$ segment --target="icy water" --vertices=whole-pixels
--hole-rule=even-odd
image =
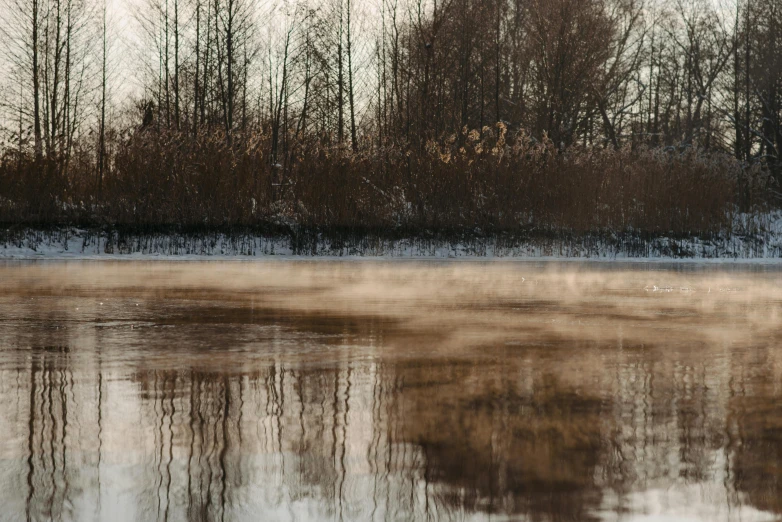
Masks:
[[[782,520],[782,271],[773,268],[681,265],[275,261],[250,263],[92,262],[70,261],[0,263],[0,520],[150,521],[157,520],[534,520],[703,520]]]

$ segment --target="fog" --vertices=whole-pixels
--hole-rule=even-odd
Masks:
[[[6,263],[0,267],[0,423],[4,427],[0,450],[0,498],[4,519],[122,520],[313,519],[376,520],[423,519],[615,520],[661,520],[674,515],[693,520],[776,520],[782,513],[780,483],[782,378],[779,319],[782,301],[778,272],[760,267],[505,263],[272,262],[254,263],[84,262]]]

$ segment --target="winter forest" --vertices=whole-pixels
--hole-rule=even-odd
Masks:
[[[13,224],[214,227],[302,226],[359,230],[561,232],[633,231],[651,234],[707,235],[731,231],[737,215],[761,215],[778,206],[782,173],[782,2],[769,0],[0,0],[0,222]]]

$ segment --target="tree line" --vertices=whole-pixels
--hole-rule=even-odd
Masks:
[[[734,160],[738,179],[760,170],[771,175],[763,190],[772,196],[782,175],[782,98],[782,6],[775,0],[401,0],[146,0],[122,4],[117,0],[2,0],[3,22],[2,149],[4,170],[15,169],[17,186],[26,167],[40,173],[42,161],[61,190],[82,190],[96,201],[141,149],[163,143],[188,148],[188,157],[167,154],[173,173],[182,161],[203,169],[196,156],[219,149],[231,157],[213,166],[214,171],[237,173],[242,161],[256,162],[256,204],[261,197],[273,202],[291,192],[304,155],[356,157],[379,154],[387,172],[391,150],[400,154],[392,163],[409,180],[416,157],[435,154],[444,162],[459,152],[479,155],[520,140],[556,154],[581,152],[659,150],[682,154],[689,150]],[[738,201],[747,199],[748,180],[737,179]]]

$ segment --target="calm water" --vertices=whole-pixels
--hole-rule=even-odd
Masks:
[[[769,269],[560,264],[312,262],[213,263],[48,262],[0,264],[0,520],[228,520],[782,520],[782,272]]]

